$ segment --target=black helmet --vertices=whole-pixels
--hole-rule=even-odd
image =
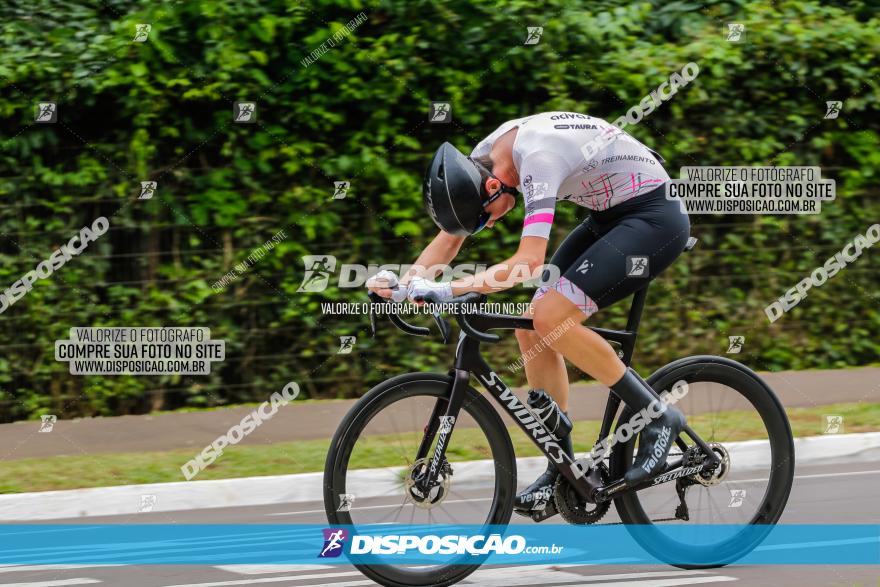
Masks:
[[[448,142],[444,142],[436,152],[426,172],[423,189],[423,195],[425,206],[437,226],[446,232],[454,235],[463,236],[474,234],[483,227],[488,219],[488,214],[484,211],[481,194],[482,177],[475,164],[467,157]]]

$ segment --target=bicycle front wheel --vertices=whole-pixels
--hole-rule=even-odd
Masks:
[[[433,525],[506,525],[511,516],[516,485],[516,467],[512,444],[503,422],[486,399],[469,387],[452,434],[447,441],[445,462],[440,464],[438,482],[426,496],[414,488],[412,481],[427,465],[437,439],[432,442],[426,457],[416,458],[432,414],[444,413],[452,383],[452,377],[436,374],[408,374],[390,379],[373,389],[357,402],[342,422],[331,444],[325,467],[325,510],[331,524],[375,528],[376,524]],[[449,585],[461,580],[475,570],[480,564],[447,564],[433,565],[356,565],[365,575],[385,586]],[[466,562],[480,562],[471,557]]]
[[[648,381],[658,393],[669,391],[679,380],[688,384],[677,389],[687,392],[675,405],[687,418],[689,426],[721,457],[723,463],[710,474],[700,473],[668,482],[617,498],[615,504],[621,518],[640,545],[657,558],[683,568],[709,568],[731,563],[753,550],[764,538],[782,514],[788,499],[794,476],[794,447],[791,429],[785,411],[774,393],[753,371],[734,361],[722,357],[699,356],[678,360],[657,371]],[[612,478],[620,478],[632,464],[637,445],[637,437],[614,447],[610,461]],[[687,447],[673,447],[669,461],[692,457],[699,459],[700,449],[683,433],[679,438]],[[621,414],[618,426],[632,418],[633,412],[627,408]],[[686,510],[681,507],[683,493]]]

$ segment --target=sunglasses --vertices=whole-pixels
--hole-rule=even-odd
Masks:
[[[483,211],[480,216],[478,226],[476,230],[471,234],[476,234],[484,228],[491,217],[491,213],[485,210],[487,207],[499,198],[506,193],[516,196],[519,192],[514,188],[510,187],[501,182],[501,187],[493,194],[489,196],[486,200],[482,202]],[[468,158],[471,162],[487,176],[494,179],[498,179],[495,175],[484,166],[473,159]]]

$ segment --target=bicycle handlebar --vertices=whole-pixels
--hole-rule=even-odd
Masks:
[[[467,313],[459,310],[454,314],[457,322],[464,333],[473,338],[482,342],[491,343],[499,342],[502,338],[498,335],[479,331],[470,324],[467,319]],[[456,297],[446,303],[454,304],[459,308],[469,304],[478,304],[485,301],[486,296],[475,292],[472,292]]]
[[[457,308],[454,315],[459,326],[465,334],[481,342],[494,343],[502,340],[499,335],[479,331],[468,322],[466,313],[462,311],[463,307],[469,304],[477,304],[485,301],[485,296],[474,291],[441,303],[453,305]],[[418,336],[426,336],[430,333],[430,329],[410,324],[405,321],[398,315],[394,313],[388,313],[388,318],[397,328],[406,333]],[[435,312],[433,316],[444,342],[449,342],[450,325]],[[392,303],[388,300],[380,296],[374,292],[369,292],[368,297],[373,303]],[[423,301],[439,303],[430,292],[425,297]],[[371,325],[375,334],[375,323],[371,311]]]
[[[389,320],[399,329],[408,334],[419,336],[427,336],[431,333],[429,328],[412,325],[403,320],[400,316],[394,313],[388,313]],[[375,303],[392,303],[374,292],[371,292],[367,295],[371,301]],[[371,311],[371,322],[375,332],[374,324]]]

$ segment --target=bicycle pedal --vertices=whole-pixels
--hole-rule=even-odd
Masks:
[[[534,522],[538,523],[550,518],[558,514],[558,512],[554,504],[552,502],[547,504],[547,505],[544,509],[530,512],[528,517],[530,517]]]

